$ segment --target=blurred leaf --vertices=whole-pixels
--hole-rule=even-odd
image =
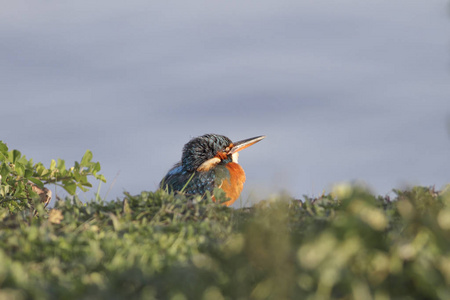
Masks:
[[[33,170],[29,168],[28,168],[25,170],[24,177],[28,179],[32,178],[33,174]]]
[[[70,195],[74,195],[76,193],[76,189],[77,187],[76,183],[72,182],[63,182],[63,187]]]
[[[24,166],[18,163],[14,166],[14,170],[15,170],[18,176],[24,177],[25,173],[25,169]]]
[[[101,167],[99,162],[98,162],[94,164],[93,163],[93,167],[92,171],[94,175],[95,174],[101,170]]]
[[[12,161],[14,164],[20,159],[21,155],[20,151],[14,149],[12,152]]]
[[[2,180],[6,180],[7,177],[11,171],[10,167],[6,163],[2,163],[0,166],[0,175],[2,176]]]
[[[65,161],[61,159],[59,159],[58,158],[56,167],[60,172],[61,174],[65,173],[66,170]]]
[[[52,159],[50,165],[50,169],[49,167],[50,171],[51,171],[55,169],[56,167],[56,161]]]
[[[0,140],[0,153],[6,154],[8,152],[8,148],[7,145]]]
[[[44,186],[44,184],[39,179],[35,178],[29,178],[29,180],[35,184],[40,188],[42,189]]]
[[[89,150],[87,150],[82,158],[80,165],[83,167],[87,167],[91,161],[93,157],[92,152]]]
[[[106,182],[106,179],[103,174],[96,174],[95,177],[97,179],[103,181],[101,182]]]
[[[49,213],[48,219],[50,223],[59,224],[60,224],[64,217],[62,214],[61,210],[57,209],[51,209]]]

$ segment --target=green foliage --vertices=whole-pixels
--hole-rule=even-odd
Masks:
[[[34,185],[43,190],[45,185],[54,184],[63,188],[71,195],[75,195],[77,188],[85,191],[93,185],[88,181],[88,176],[94,176],[95,178],[104,182],[106,181],[103,175],[98,174],[101,165],[97,162],[92,162],[92,152],[87,150],[81,160],[81,163],[75,162],[74,166],[68,169],[66,168],[64,160],[60,159],[51,161],[49,169],[41,163],[33,163],[32,159],[29,160],[17,150],[13,150],[9,151],[7,145],[0,141],[0,207],[6,207],[12,212],[29,207],[32,202],[39,199],[31,187]]]
[[[7,209],[0,210],[0,298],[31,299],[314,299],[450,299],[450,191],[436,192],[430,188],[416,187],[406,191],[396,191],[396,198],[378,197],[359,187],[342,185],[336,187],[331,194],[312,199],[307,197],[302,201],[281,197],[261,202],[252,208],[235,210],[213,203],[210,198],[204,199],[171,194],[164,191],[144,192],[136,196],[129,195],[111,202],[97,201],[84,204],[75,198],[57,202],[54,209],[46,211],[38,204],[39,218],[21,214],[10,214]]]

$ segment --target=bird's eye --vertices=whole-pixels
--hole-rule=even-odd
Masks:
[[[225,150],[225,152],[229,152],[230,151],[230,147],[226,147]]]

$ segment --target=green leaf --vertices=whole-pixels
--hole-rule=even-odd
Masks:
[[[53,159],[52,158],[50,165],[50,169],[49,167],[50,171],[53,171],[55,169],[56,165],[56,161]]]
[[[87,150],[82,158],[81,162],[81,166],[83,166],[87,167],[92,159],[93,157],[93,155],[91,151],[89,150]]]
[[[57,165],[56,167],[62,174],[65,170],[66,172],[65,161],[61,159],[60,159],[58,159]]]
[[[20,159],[21,155],[20,151],[16,150],[15,148],[12,152],[12,162],[15,163]]]
[[[8,153],[8,148],[6,144],[4,143],[2,142],[4,141],[0,141],[0,152],[6,155],[7,151]]]
[[[92,186],[93,185],[89,182],[83,182],[85,183],[81,183],[81,185],[87,187],[91,188]]]
[[[63,187],[70,195],[74,195],[76,191],[77,185],[73,182],[69,181],[71,182],[67,182],[63,183]]]
[[[25,171],[24,177],[28,179],[31,178],[32,178],[33,174],[33,170],[29,168],[26,168]]]
[[[98,162],[94,164],[92,171],[93,174],[95,174],[102,169],[101,168],[101,167],[99,162]]]
[[[80,176],[80,177],[78,181],[83,185],[86,185],[84,184],[89,183],[87,177],[87,175],[84,175]]]
[[[15,170],[19,176],[24,177],[25,173],[25,169],[24,166],[18,163],[15,166]]]
[[[28,179],[35,184],[40,188],[42,189],[44,186],[44,184],[42,183],[43,182],[35,178],[32,177]]]
[[[11,170],[7,163],[2,163],[0,169],[0,174],[2,177],[2,181],[5,181],[6,179],[9,175],[11,171]]]
[[[103,174],[99,174],[101,175],[95,175],[95,178],[99,180],[101,180],[101,181],[106,183],[106,179]]]
[[[14,196],[19,197],[26,196],[24,192],[26,190],[23,182],[19,181],[15,183],[15,189]]]
[[[46,176],[49,172],[50,173],[49,169],[46,169],[42,163],[37,163],[35,167],[36,173],[37,176],[42,177]]]
[[[80,184],[77,185],[78,187],[79,188],[84,192],[88,191],[88,189],[84,187]]]
[[[0,162],[3,161],[3,162],[7,162],[8,161],[7,157],[8,159],[8,148],[6,144],[4,144],[1,140],[0,142]]]
[[[78,183],[81,179],[82,175],[80,173],[76,172],[73,173],[73,177]]]

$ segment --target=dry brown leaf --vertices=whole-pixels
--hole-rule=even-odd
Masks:
[[[48,219],[49,221],[50,222],[54,224],[60,224],[64,217],[63,216],[61,210],[57,209],[53,209],[51,210],[50,210]]]

